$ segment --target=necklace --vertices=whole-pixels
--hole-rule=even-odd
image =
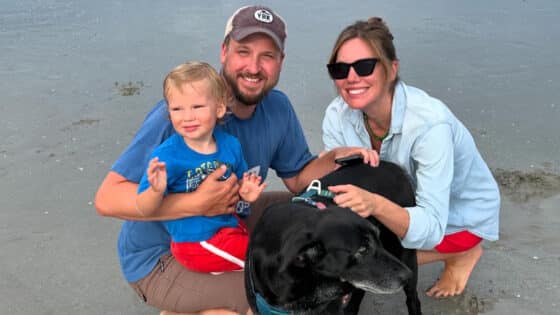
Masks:
[[[371,140],[375,140],[381,142],[388,136],[389,132],[389,130],[388,130],[381,136],[377,136],[373,131],[368,121],[368,118],[366,113],[362,111],[364,123],[366,127],[367,132],[371,139]]]

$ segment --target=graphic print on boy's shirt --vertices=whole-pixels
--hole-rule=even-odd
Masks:
[[[232,172],[232,167],[229,163],[223,163],[219,161],[215,160],[216,161],[205,161],[199,166],[193,169],[189,169],[185,171],[186,177],[186,192],[193,192],[207,176],[213,172],[219,167],[223,164],[225,164],[227,168],[226,173],[222,176],[222,180],[228,179]]]

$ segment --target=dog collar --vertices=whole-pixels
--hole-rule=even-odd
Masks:
[[[268,304],[264,298],[258,293],[255,292],[257,309],[258,309],[260,315],[289,315],[290,313],[286,311]]]
[[[332,199],[335,197],[335,194],[327,190],[321,189],[321,182],[318,180],[313,180],[310,184],[307,189],[302,195],[296,196],[292,198],[292,202],[302,201],[309,204],[314,207],[320,209],[324,209],[327,207],[323,203],[314,201],[311,197],[317,196],[324,197]]]
[[[257,309],[260,315],[289,315],[289,312],[271,305],[257,292],[253,281],[252,264],[252,259],[249,258],[251,254],[250,251],[246,254],[248,258],[245,267],[245,272],[248,277],[248,281],[249,289],[255,296]]]

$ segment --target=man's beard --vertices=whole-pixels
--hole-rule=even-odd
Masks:
[[[255,95],[249,95],[245,94],[240,90],[236,80],[235,75],[231,75],[224,71],[222,73],[229,87],[231,92],[237,101],[243,105],[250,106],[258,104],[266,95],[276,84],[278,80],[269,86],[265,86],[261,92]]]

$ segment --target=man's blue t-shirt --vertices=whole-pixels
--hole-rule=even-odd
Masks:
[[[216,129],[226,131],[236,137],[241,144],[249,170],[256,170],[264,181],[269,168],[274,169],[279,178],[289,178],[295,176],[309,162],[315,158],[310,152],[301,127],[291,104],[285,94],[277,90],[272,90],[257,106],[253,116],[247,119],[239,119],[232,115],[227,115],[223,125],[218,125]],[[138,281],[150,273],[156,264],[160,256],[169,252],[170,237],[161,222],[125,221],[121,229],[117,247],[123,273],[128,282]],[[132,182],[139,183],[147,167],[152,151],[174,133],[167,111],[167,104],[162,99],[150,112],[129,146],[111,168]]]
[[[190,192],[195,191],[205,177],[217,169],[220,165],[225,164],[229,170],[233,170],[238,178],[242,178],[243,174],[248,168],[242,155],[241,146],[236,138],[222,131],[216,130],[213,134],[217,148],[216,152],[209,154],[198,153],[187,146],[182,136],[176,133],[166,140],[152,152],[150,159],[157,157],[161,161],[166,163],[167,181],[167,189],[164,194],[173,193]],[[214,216],[193,216],[174,220],[162,221],[174,242],[198,242],[206,240],[213,236],[220,228],[238,226],[237,218],[231,214]],[[146,171],[139,184],[138,193],[142,192],[150,187]]]

